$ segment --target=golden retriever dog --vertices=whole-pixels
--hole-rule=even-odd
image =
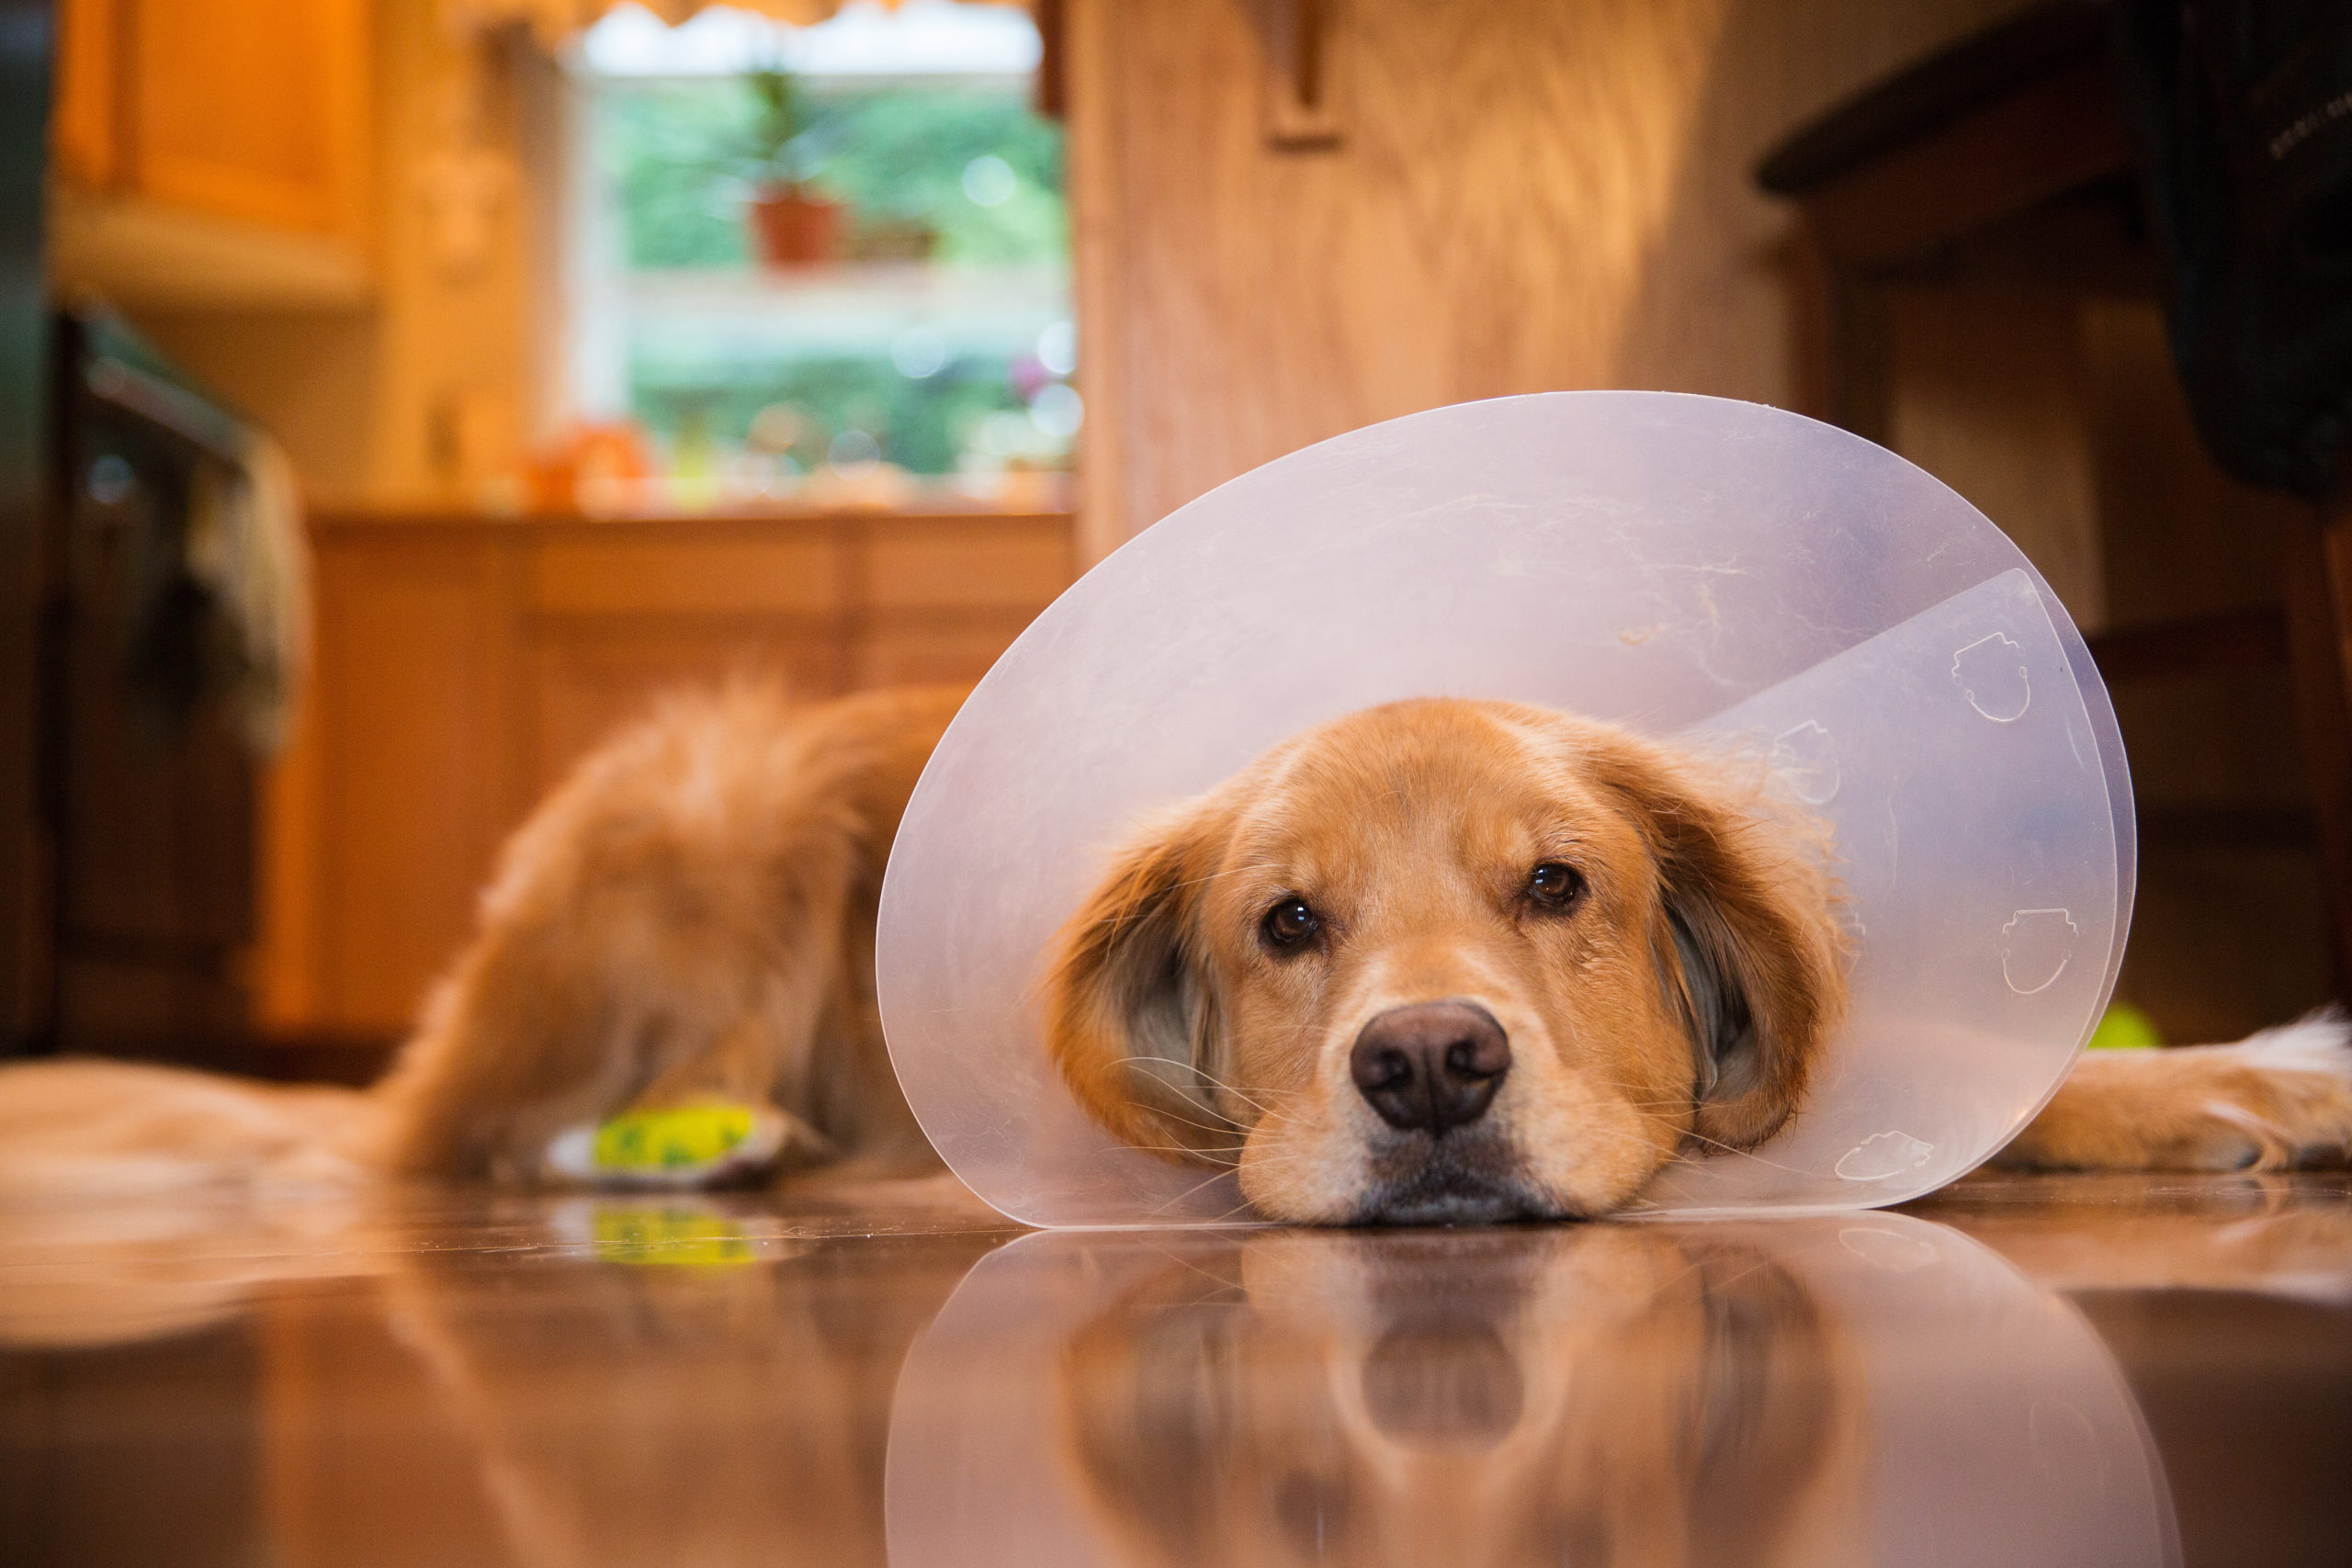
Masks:
[[[1259,1234],[1218,1255],[1186,1257],[1143,1281],[1076,1333],[1057,1360],[1055,1393],[1062,1450],[1079,1495],[1125,1562],[1144,1568],[1219,1563],[1826,1563],[1867,1561],[1871,1442],[1856,1359],[1838,1324],[1790,1269],[1739,1240],[1645,1226],[1485,1233],[1477,1235]]]
[[[1303,732],[1204,795],[1140,825],[1061,931],[1041,978],[1050,1051],[1080,1103],[1114,1134],[1171,1159],[1236,1167],[1244,1194],[1263,1217],[1316,1224],[1595,1216],[1623,1205],[1669,1159],[1754,1148],[1803,1108],[1810,1066],[1843,1014],[1847,984],[1834,879],[1818,828],[1771,803],[1752,773],[1569,715],[1510,703],[1430,698],[1366,709]],[[353,1181],[381,1174],[544,1182],[556,1138],[623,1111],[718,1099],[769,1106],[784,1135],[771,1168],[883,1173],[938,1168],[890,1069],[875,1006],[872,942],[881,874],[909,793],[963,693],[910,688],[795,707],[772,688],[748,683],[672,702],[582,763],[513,837],[482,902],[479,931],[425,1005],[420,1028],[385,1084],[367,1094],[271,1089],[129,1064],[45,1062],[0,1070],[0,1195],[222,1182]],[[2273,1168],[2343,1157],[2352,1140],[2352,1057],[2341,1018],[2323,1018],[2235,1046],[2121,1054],[2086,1061],[2003,1157],[2043,1167]]]

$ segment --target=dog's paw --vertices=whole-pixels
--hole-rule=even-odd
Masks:
[[[2041,1114],[1996,1159],[2009,1168],[2092,1169],[2270,1170],[2346,1164],[2352,1159],[2352,1021],[2330,1009],[2231,1045],[2088,1054]]]

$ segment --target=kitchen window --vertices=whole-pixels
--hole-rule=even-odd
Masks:
[[[893,10],[854,3],[824,23],[799,28],[742,12],[712,8],[673,28],[633,6],[610,12],[572,47],[573,175],[565,261],[569,311],[561,388],[572,427],[618,451],[583,466],[579,500],[635,510],[757,503],[908,505],[949,495],[1022,509],[1057,505],[1080,424],[1060,128],[1030,107],[1040,39],[1028,14],[1015,7],[911,0]]]

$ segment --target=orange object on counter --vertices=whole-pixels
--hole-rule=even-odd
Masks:
[[[528,461],[526,476],[531,511],[559,513],[595,507],[599,497],[610,497],[617,489],[640,483],[652,475],[650,454],[641,432],[634,423],[615,422],[577,425],[554,443],[540,448]]]

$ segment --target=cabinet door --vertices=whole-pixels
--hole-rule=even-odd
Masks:
[[[110,186],[119,178],[119,89],[122,61],[121,0],[60,0],[56,13],[58,32],[51,130],[52,147],[57,168],[71,180],[93,190]]]
[[[975,682],[1075,576],[1071,532],[1066,516],[876,520],[866,527],[858,576],[867,588],[848,674],[852,686]]]
[[[124,112],[130,180],[143,193],[166,203],[275,226],[334,234],[353,234],[359,227],[367,164],[368,8],[364,0],[130,0],[124,20],[129,31]]]
[[[349,538],[325,534],[319,556],[315,711],[319,742],[317,1009],[311,1026],[357,1034],[397,1034],[409,1023],[428,985],[466,941],[498,847],[530,803],[519,740],[524,705],[518,551],[488,531],[356,529]]]

